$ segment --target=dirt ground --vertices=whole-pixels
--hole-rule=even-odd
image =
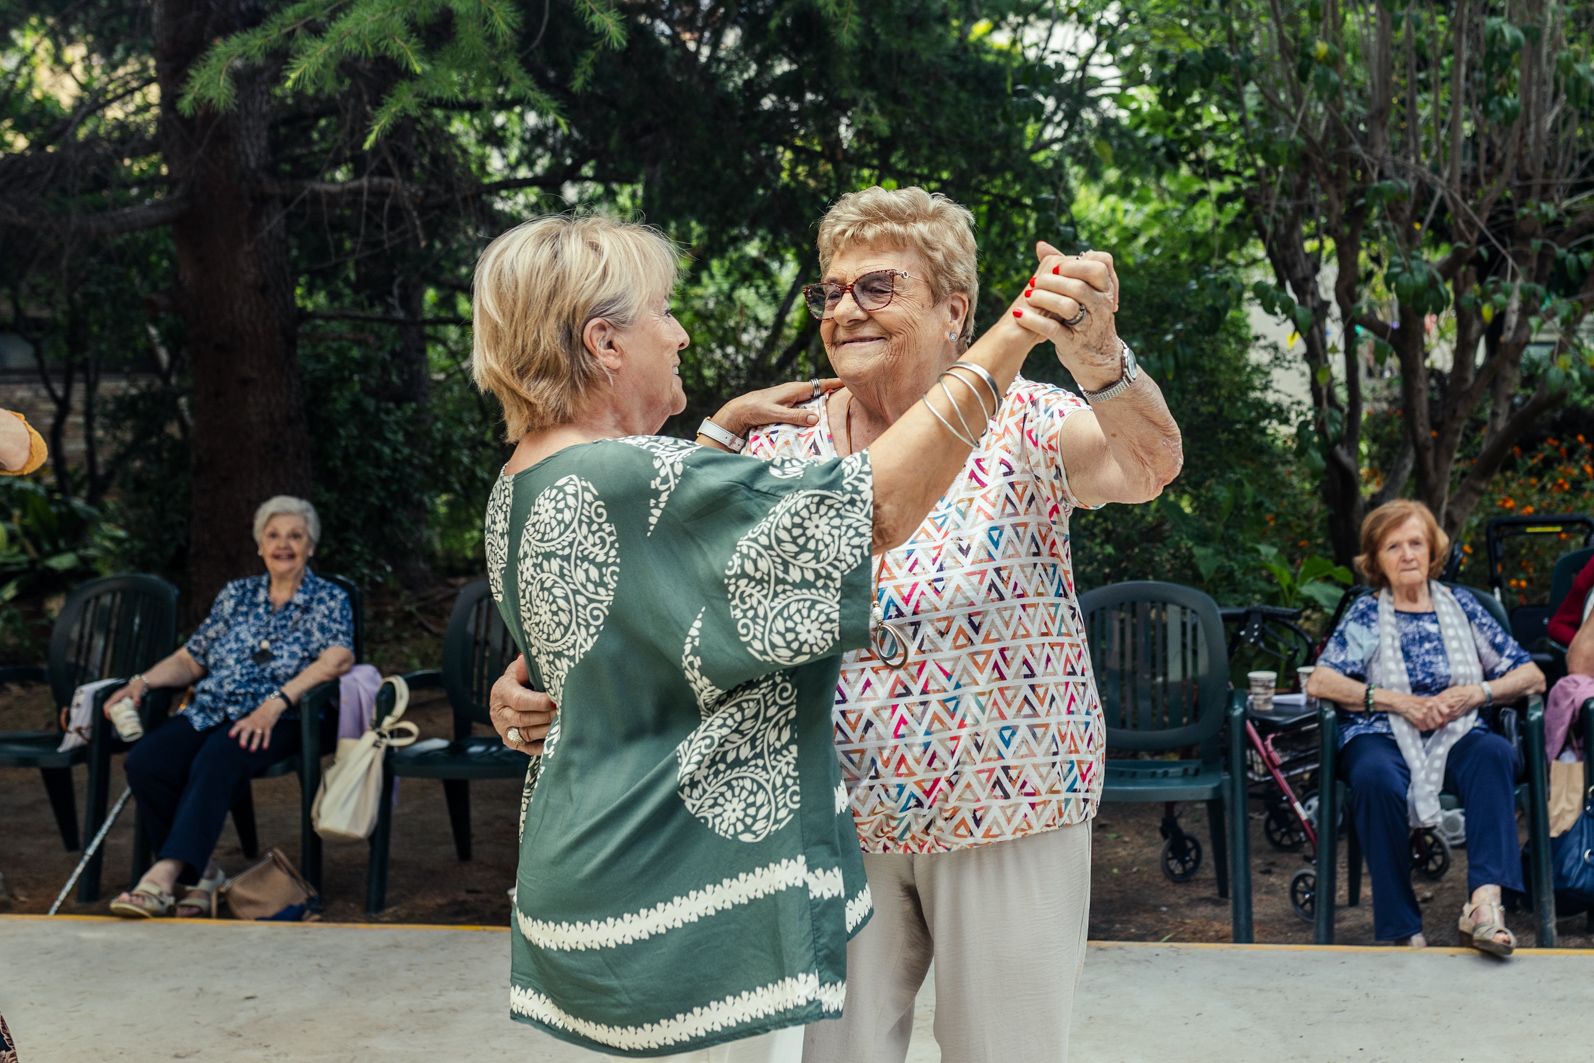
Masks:
[[[404,782],[394,826],[385,922],[486,925],[504,925],[515,864],[519,782],[486,781],[472,785],[474,857],[469,863],[456,860],[440,784],[414,780]],[[1199,837],[1208,852],[1193,880],[1180,884],[1165,879],[1159,865],[1161,805],[1106,805],[1095,822],[1090,938],[1097,940],[1212,942],[1230,940],[1229,903],[1217,896],[1205,811],[1199,806],[1182,806],[1181,822]],[[44,913],[80,859],[61,844],[38,773],[30,770],[0,769],[0,911]],[[1256,942],[1309,943],[1313,932],[1289,907],[1288,884],[1305,855],[1277,852],[1264,840],[1260,807],[1254,804],[1250,818]],[[343,843],[325,845],[325,919],[363,922],[367,846]],[[292,775],[253,784],[261,844],[278,847],[298,862],[298,781]],[[1465,853],[1458,849],[1450,871],[1438,882],[1417,881],[1429,941],[1440,946],[1457,944],[1456,919],[1465,896]],[[85,907],[68,898],[63,913],[97,913],[129,878],[133,816],[130,808],[108,834],[103,900]],[[38,727],[48,716],[48,698],[40,688],[0,688],[0,731]],[[445,700],[423,691],[412,701],[409,717],[420,725],[422,737],[447,736],[451,725]],[[1342,944],[1372,944],[1371,908],[1364,881],[1363,904],[1339,910],[1336,940]],[[1559,921],[1560,946],[1594,948],[1594,937],[1580,914]],[[218,861],[230,873],[248,865],[230,825],[219,844]],[[1515,913],[1508,920],[1525,946],[1535,941],[1530,913]],[[416,649],[393,645],[388,658],[411,666]],[[124,785],[118,757],[113,767],[112,801]],[[85,773],[78,769],[79,818]],[[1343,844],[1339,895],[1344,898]]]

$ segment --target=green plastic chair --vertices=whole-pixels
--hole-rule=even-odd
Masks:
[[[77,687],[90,682],[135,674],[171,652],[176,636],[177,588],[154,575],[132,574],[94,579],[76,588],[67,598],[53,628],[46,664],[0,668],[0,684],[47,682],[56,708],[68,706]],[[103,715],[104,700],[116,687],[108,686],[99,690],[91,711],[92,725],[89,744],[62,754],[56,751],[64,735],[57,720],[44,730],[0,733],[0,767],[37,768],[41,773],[63,843],[69,851],[81,848],[71,770],[77,764],[91,765],[83,834],[91,838],[104,820],[109,758],[113,750],[125,749]]]
[[[1523,779],[1517,787],[1516,798],[1527,815],[1529,830],[1528,885],[1536,911],[1538,947],[1554,947],[1556,938],[1554,893],[1550,865],[1547,765],[1545,753],[1544,705],[1542,696],[1532,695],[1523,703],[1498,707],[1490,728],[1515,744],[1523,764]],[[1338,777],[1338,720],[1333,702],[1320,703],[1320,779],[1335,780],[1333,785],[1320,786],[1314,901],[1315,943],[1333,945],[1337,888],[1337,830],[1327,826],[1339,823],[1346,786]],[[1347,841],[1347,905],[1359,905],[1363,858],[1360,844],[1349,816],[1343,817]],[[1508,614],[1498,599],[1487,590],[1448,583],[1452,590],[1470,593],[1506,631],[1510,631]],[[1369,591],[1364,586],[1346,592],[1354,598]]]
[[[1176,759],[1107,759],[1103,802],[1206,802],[1219,892],[1231,898],[1233,941],[1252,941],[1252,910],[1243,759],[1245,694],[1229,690],[1225,634],[1217,603],[1199,590],[1171,583],[1137,580],[1088,591],[1079,601],[1107,732],[1107,747],[1111,753],[1194,754]],[[1230,724],[1225,742],[1224,720]]]
[[[476,724],[491,728],[489,709],[490,689],[519,652],[492,599],[485,578],[466,585],[459,594],[445,635],[442,669],[413,672],[405,676],[411,690],[441,687],[446,692],[453,713],[453,739],[443,748],[410,747],[385,749],[383,794],[391,794],[394,779],[404,778],[441,780],[459,861],[471,860],[469,785],[472,780],[525,778],[528,766],[527,755],[505,747],[497,734],[473,734]],[[375,916],[384,909],[393,819],[393,801],[379,801],[378,821],[371,840],[367,884],[367,914]],[[384,685],[375,709],[379,720],[392,708],[392,689]]]

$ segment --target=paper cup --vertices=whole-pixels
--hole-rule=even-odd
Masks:
[[[1311,675],[1315,671],[1315,666],[1303,666],[1296,669],[1299,689],[1302,694],[1306,693],[1309,680]]]
[[[107,711],[110,719],[119,736],[123,741],[132,742],[142,737],[143,729],[137,710],[132,700],[125,697],[107,707]]]
[[[1269,670],[1248,672],[1249,705],[1252,710],[1259,712],[1268,712],[1272,710],[1277,681],[1277,672]]]

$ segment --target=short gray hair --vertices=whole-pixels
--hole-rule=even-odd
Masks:
[[[321,524],[316,510],[310,502],[293,496],[279,495],[266,500],[257,508],[253,523],[253,533],[257,544],[261,541],[266,526],[274,516],[283,515],[297,516],[304,519],[312,547],[318,545],[321,534]]]

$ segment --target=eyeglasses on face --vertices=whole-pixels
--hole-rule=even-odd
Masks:
[[[880,310],[890,304],[895,294],[895,279],[910,277],[906,271],[887,269],[869,272],[858,277],[850,284],[827,282],[808,284],[801,289],[807,306],[814,317],[823,319],[833,314],[844,295],[851,293],[859,309],[870,312]]]

